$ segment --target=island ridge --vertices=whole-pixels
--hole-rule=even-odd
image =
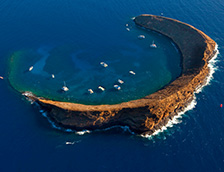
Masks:
[[[77,131],[84,130],[91,130],[108,128],[116,125],[127,126],[134,132],[138,134],[151,134],[156,130],[167,124],[167,122],[185,108],[192,100],[196,89],[204,84],[209,73],[208,61],[216,54],[216,43],[209,37],[201,31],[188,24],[169,18],[158,16],[145,14],[139,16],[134,19],[136,25],[150,30],[155,31],[168,37],[177,45],[182,55],[182,66],[183,68],[181,76],[177,78],[177,79],[156,92],[140,99],[113,105],[87,105],[49,100],[42,97],[37,97],[31,93],[27,92],[23,93],[25,96],[39,104],[47,113],[49,118],[58,125],[64,128],[73,129]]]

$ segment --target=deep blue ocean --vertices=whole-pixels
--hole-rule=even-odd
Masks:
[[[224,1],[218,0],[163,0],[159,1],[145,0],[100,0],[81,0],[66,0],[62,1],[56,0],[31,0],[0,0],[0,75],[6,78],[0,81],[0,92],[1,96],[0,111],[0,172],[12,172],[66,171],[73,171],[77,172],[90,171],[123,171],[137,171],[172,172],[207,171],[211,172],[224,171],[224,109],[219,106],[224,103],[224,81],[223,77],[224,67],[223,55],[224,49]],[[149,139],[134,135],[127,130],[116,128],[105,131],[96,131],[82,135],[61,131],[53,127],[45,117],[41,114],[36,106],[29,103],[17,92],[11,87],[7,80],[10,56],[15,52],[20,51],[37,50],[42,47],[69,46],[78,44],[80,49],[85,50],[87,54],[92,54],[105,49],[105,54],[96,54],[94,58],[102,57],[111,67],[111,58],[118,55],[121,45],[128,45],[126,56],[130,56],[130,49],[140,50],[136,46],[127,44],[127,40],[137,42],[138,31],[133,33],[127,31],[125,24],[131,24],[131,18],[144,13],[159,15],[163,12],[164,16],[173,18],[190,24],[201,30],[215,40],[219,46],[219,53],[215,65],[216,70],[211,81],[196,97],[196,104],[195,108],[185,113],[177,124],[162,133]],[[135,50],[132,54],[133,67],[127,71],[135,67],[136,75],[142,71],[138,67],[138,59],[133,58],[138,54]],[[145,33],[150,35],[149,43],[159,36],[152,33]],[[170,75],[165,78],[168,83],[175,75]],[[167,60],[165,49],[163,54],[158,56]],[[163,70],[174,72],[171,67]],[[157,84],[157,89],[165,83]],[[162,37],[157,43],[161,45]],[[75,143],[69,145],[65,142]],[[98,58],[96,63],[101,62]],[[72,85],[72,81],[67,82]],[[143,42],[139,43],[143,46]],[[155,54],[151,54],[153,58]]]

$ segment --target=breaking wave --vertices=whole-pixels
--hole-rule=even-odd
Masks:
[[[70,129],[66,129],[62,127],[56,126],[58,125],[54,124],[56,123],[51,120],[50,119],[47,114],[48,113],[43,110],[38,111],[41,113],[43,117],[47,118],[47,119],[52,126],[54,128],[62,131],[69,132],[69,133],[72,132],[78,135],[83,135],[89,133],[91,133],[91,131],[87,130],[77,131]],[[36,104],[37,105],[39,106],[40,105]]]
[[[87,130],[78,131],[70,129],[66,129],[62,127],[57,126],[57,124],[55,123],[48,117],[47,112],[46,112],[43,110],[39,110],[39,111],[42,115],[43,117],[47,118],[47,119],[52,126],[54,128],[58,130],[64,131],[67,132],[72,132],[78,135],[82,135],[91,133],[93,131]],[[106,131],[116,128],[120,128],[125,132],[127,132],[131,134],[135,134],[136,133],[132,132],[128,126],[124,126],[116,125],[115,126],[109,127],[108,128],[95,130],[96,132],[99,131]],[[36,105],[40,107],[37,103]]]
[[[178,115],[174,116],[173,119],[169,120],[167,124],[161,128],[155,131],[153,134],[149,135],[146,134],[146,135],[143,134],[140,136],[148,139],[152,139],[154,136],[158,135],[163,132],[167,130],[167,129],[172,127],[176,124],[178,124],[182,122],[181,119],[183,115],[184,114],[188,111],[194,109],[197,103],[195,94],[202,92],[204,87],[210,84],[211,80],[213,79],[213,75],[217,69],[216,62],[217,62],[216,57],[217,59],[219,52],[217,43],[215,49],[216,52],[214,56],[209,60],[208,65],[209,69],[209,73],[203,85],[201,85],[198,87],[196,89],[194,93],[195,93],[192,101],[188,104],[184,110],[178,113]]]

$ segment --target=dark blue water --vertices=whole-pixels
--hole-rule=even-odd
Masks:
[[[217,59],[217,70],[212,81],[201,93],[197,94],[197,104],[195,108],[184,115],[180,123],[167,131],[150,140],[133,135],[126,131],[119,129],[95,132],[82,136],[72,133],[67,133],[54,129],[49,123],[38,111],[36,107],[32,106],[10,87],[6,80],[0,80],[1,105],[0,136],[1,140],[0,145],[0,171],[97,171],[187,171],[224,171],[224,124],[224,109],[219,108],[220,103],[224,103],[224,82],[223,78],[224,64],[222,57],[224,49],[223,43],[224,17],[224,2],[220,0],[191,0],[187,1],[177,0],[173,1],[169,0],[156,1],[144,0],[140,2],[136,0],[84,1],[49,1],[25,1],[2,1],[0,3],[0,35],[1,41],[0,51],[1,55],[0,62],[0,75],[7,76],[7,61],[11,53],[20,50],[38,48],[46,42],[45,46],[71,44],[80,39],[84,42],[89,42],[93,44],[96,38],[100,38],[102,33],[108,32],[107,36],[111,32],[109,28],[117,28],[112,24],[114,20],[121,24],[125,21],[129,21],[131,17],[144,13],[159,14],[163,12],[165,16],[174,18],[190,24],[202,30],[218,43],[220,54]],[[95,33],[95,38],[86,39],[85,33],[91,33],[91,26],[97,27],[99,33]],[[72,27],[77,27],[77,31],[71,37]],[[66,141],[76,142],[73,145],[65,145]],[[107,22],[101,22],[105,16],[109,18]],[[84,27],[84,22],[89,23],[89,28]]]

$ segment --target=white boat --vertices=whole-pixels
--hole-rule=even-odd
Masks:
[[[98,89],[102,90],[100,91],[105,91],[105,88],[101,86],[98,87]]]
[[[51,76],[54,80],[55,76],[53,73]]]
[[[133,20],[135,20],[135,17],[130,18]]]
[[[128,24],[124,25],[127,27],[128,27]]]
[[[129,71],[130,74],[134,75],[137,74],[133,71]]]
[[[125,83],[124,82],[123,80],[119,79],[118,78],[118,82],[121,84]]]
[[[152,48],[157,48],[157,46],[154,42],[154,40],[150,46]]]
[[[67,91],[69,90],[68,87],[64,86],[62,87],[62,91],[66,92]]]
[[[125,29],[128,31],[130,31],[130,29],[128,28]]]
[[[118,90],[120,90],[122,88],[118,85],[114,85],[114,88]]]
[[[100,62],[100,65],[104,67],[109,67],[107,66],[109,65],[104,62]]]
[[[88,89],[88,91],[91,95],[92,94],[95,92],[91,89]]]
[[[65,80],[64,82],[64,86],[60,89],[62,89],[62,91],[66,92],[70,89],[66,86]]]
[[[145,39],[145,36],[144,35],[140,35],[139,34],[138,39]]]
[[[32,71],[33,70],[33,66],[32,65],[29,69],[29,71]]]
[[[76,143],[74,142],[72,142],[68,141],[67,140],[66,145],[72,145]]]

